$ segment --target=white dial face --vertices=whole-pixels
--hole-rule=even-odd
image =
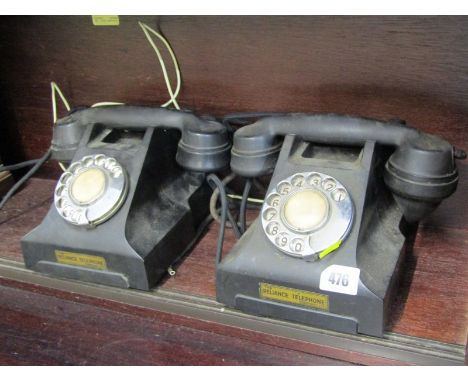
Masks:
[[[60,178],[57,184],[54,195],[54,204],[59,214],[68,222],[75,225],[91,227],[101,223],[110,218],[119,209],[126,197],[128,186],[127,176],[122,166],[113,158],[99,154],[92,156],[86,156],[70,165]]]
[[[353,206],[351,198],[346,189],[338,180],[326,174],[315,172],[306,172],[295,174],[279,182],[276,186],[266,197],[261,214],[263,228],[268,238],[278,249],[291,255],[309,260],[317,260],[320,254],[344,239],[349,232],[353,218]]]

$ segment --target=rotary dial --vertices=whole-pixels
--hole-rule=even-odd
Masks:
[[[261,212],[262,226],[269,240],[280,250],[290,255],[308,260],[317,260],[327,254],[333,247],[337,248],[341,242],[348,235],[353,219],[353,206],[352,201],[345,187],[336,179],[326,174],[315,172],[306,172],[295,174],[279,182],[267,196]]]
[[[63,173],[58,182],[54,194],[54,204],[58,213],[69,223],[79,226],[93,227],[105,221],[117,212],[125,199],[128,188],[127,176],[122,166],[113,158],[100,154],[90,156],[86,156],[70,165],[68,169]]]

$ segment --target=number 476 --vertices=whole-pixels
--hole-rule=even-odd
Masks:
[[[345,287],[349,285],[349,275],[345,273],[332,272],[329,277],[328,280],[331,284],[336,285],[340,285],[340,284]]]

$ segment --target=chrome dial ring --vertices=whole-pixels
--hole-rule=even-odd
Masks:
[[[339,245],[349,232],[352,224],[354,213],[354,207],[350,196],[344,185],[329,175],[317,172],[304,172],[294,174],[279,182],[266,197],[261,213],[262,226],[270,242],[278,249],[290,255],[308,260],[317,260],[333,247]]]
[[[61,176],[56,186],[54,194],[54,205],[60,216],[68,222],[74,225],[88,227],[93,227],[105,221],[115,214],[124,202],[128,191],[128,177],[123,167],[113,158],[101,154],[84,156],[81,160],[72,163],[69,167]]]

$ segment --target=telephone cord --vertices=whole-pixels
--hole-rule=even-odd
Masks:
[[[173,50],[166,38],[161,34],[157,32],[144,23],[140,22],[138,24],[142,29],[149,43],[155,52],[160,64],[165,82],[170,98],[168,101],[161,105],[161,107],[166,107],[173,104],[176,109],[180,110],[180,107],[177,101],[177,98],[180,92],[181,86],[181,76],[179,63]],[[159,49],[151,37],[149,32],[156,36],[165,46],[172,60],[176,74],[176,80],[177,82],[175,91],[173,91],[171,82],[167,72],[166,66]],[[98,107],[109,106],[122,105],[125,103],[119,102],[98,102],[90,106],[93,107]]]
[[[139,24],[143,31],[147,39],[157,56],[162,70],[167,89],[170,96],[170,100],[169,100],[161,106],[166,107],[173,104],[176,109],[181,110],[176,99],[180,91],[181,85],[181,77],[179,65],[176,57],[168,41],[162,35],[151,28],[147,25],[139,21]],[[176,73],[177,84],[174,92],[173,93],[171,82],[167,73],[166,66],[159,50],[150,35],[149,32],[150,32],[162,41],[170,55],[172,59]]]
[[[139,23],[158,58],[162,69],[165,82],[171,99],[161,106],[166,107],[172,104],[178,109],[181,110],[176,99],[180,91],[181,85],[181,78],[179,65],[176,57],[168,41],[162,35],[143,23]],[[0,203],[0,209],[4,206],[7,201],[21,185],[25,183],[49,158],[51,154],[50,148],[42,158],[35,160],[27,161],[8,166],[1,166],[0,171],[11,171],[34,165],[7,193],[2,199]],[[166,68],[164,61],[157,46],[154,43],[148,31],[152,33],[161,40],[166,47],[172,59],[176,73],[177,83],[175,91],[172,91],[172,86]],[[57,83],[53,81],[50,83],[51,89],[52,115],[54,125],[58,119],[57,110],[57,106],[56,93],[58,93],[67,111],[70,112],[71,107]],[[122,105],[125,103],[119,102],[97,102],[90,107],[96,107]],[[62,162],[57,162],[63,171],[66,171],[66,168]]]
[[[0,172],[5,171],[12,171],[35,165],[39,159],[32,159],[34,160],[29,160],[22,162],[17,163],[12,165],[0,165]]]
[[[212,218],[219,223],[222,223],[216,207],[217,201],[220,194],[219,188],[215,188],[210,199],[209,207]],[[234,234],[238,239],[241,235],[239,228],[236,223],[234,218],[228,207],[227,210],[227,216],[226,227],[234,229]],[[231,173],[222,180],[223,187],[228,184],[237,176],[233,173]],[[227,196],[226,199],[227,201]]]
[[[18,180],[2,198],[0,204],[0,209],[2,209],[5,204],[18,189],[37,172],[42,165],[51,157],[51,148],[49,148],[45,154],[41,158],[22,162],[8,166],[4,166],[0,167],[0,171],[12,171],[33,165],[33,167],[22,177]],[[57,122],[57,112],[56,93],[58,93],[67,111],[70,111],[70,106],[58,85],[53,80],[50,84],[51,88],[52,112],[53,123]],[[63,164],[59,163],[63,170]]]
[[[246,210],[253,207],[249,207],[249,203],[252,203],[254,205],[263,204],[263,199],[252,198],[248,197],[250,191],[250,187],[245,200],[245,204],[243,207],[242,202],[244,198],[244,195],[231,194],[227,194],[227,198],[233,200],[237,200],[241,202],[240,207],[240,213],[242,210],[246,217]],[[218,200],[219,192],[216,188],[211,197],[209,206],[211,215],[216,222],[220,223],[221,219],[220,218],[219,208],[216,207],[217,202]],[[261,191],[266,192],[266,187],[253,177],[251,180],[251,186],[254,186]],[[231,173],[232,177],[227,177],[223,179],[223,182],[226,186],[235,176]],[[248,226],[250,226],[253,220],[242,219],[246,221],[245,222],[244,232]],[[226,228],[233,228],[229,218],[226,224]],[[243,234],[240,226],[240,233]],[[239,220],[239,226],[241,224]]]
[[[58,93],[67,111],[71,110],[70,106],[59,87],[53,80],[50,84],[51,88],[52,111],[53,117],[53,123],[55,124],[57,120],[57,112],[56,97],[56,93]]]
[[[245,184],[240,207],[240,214],[239,218],[240,224],[240,230],[241,234],[244,234],[246,230],[246,211],[249,192],[250,192],[252,184],[252,179],[248,178]]]
[[[224,239],[226,222],[227,220],[227,210],[228,210],[226,193],[223,182],[214,174],[208,174],[207,179],[208,183],[212,188],[214,190],[218,188],[221,202],[221,222],[219,230],[217,245],[216,254],[216,265],[221,261]],[[235,222],[233,226],[236,226]]]
[[[43,163],[45,163],[49,158],[51,154],[51,149],[49,148],[48,150],[36,163],[20,180],[16,182],[13,186],[5,195],[1,200],[0,205],[0,209],[4,208],[3,207],[13,194],[41,167]]]

